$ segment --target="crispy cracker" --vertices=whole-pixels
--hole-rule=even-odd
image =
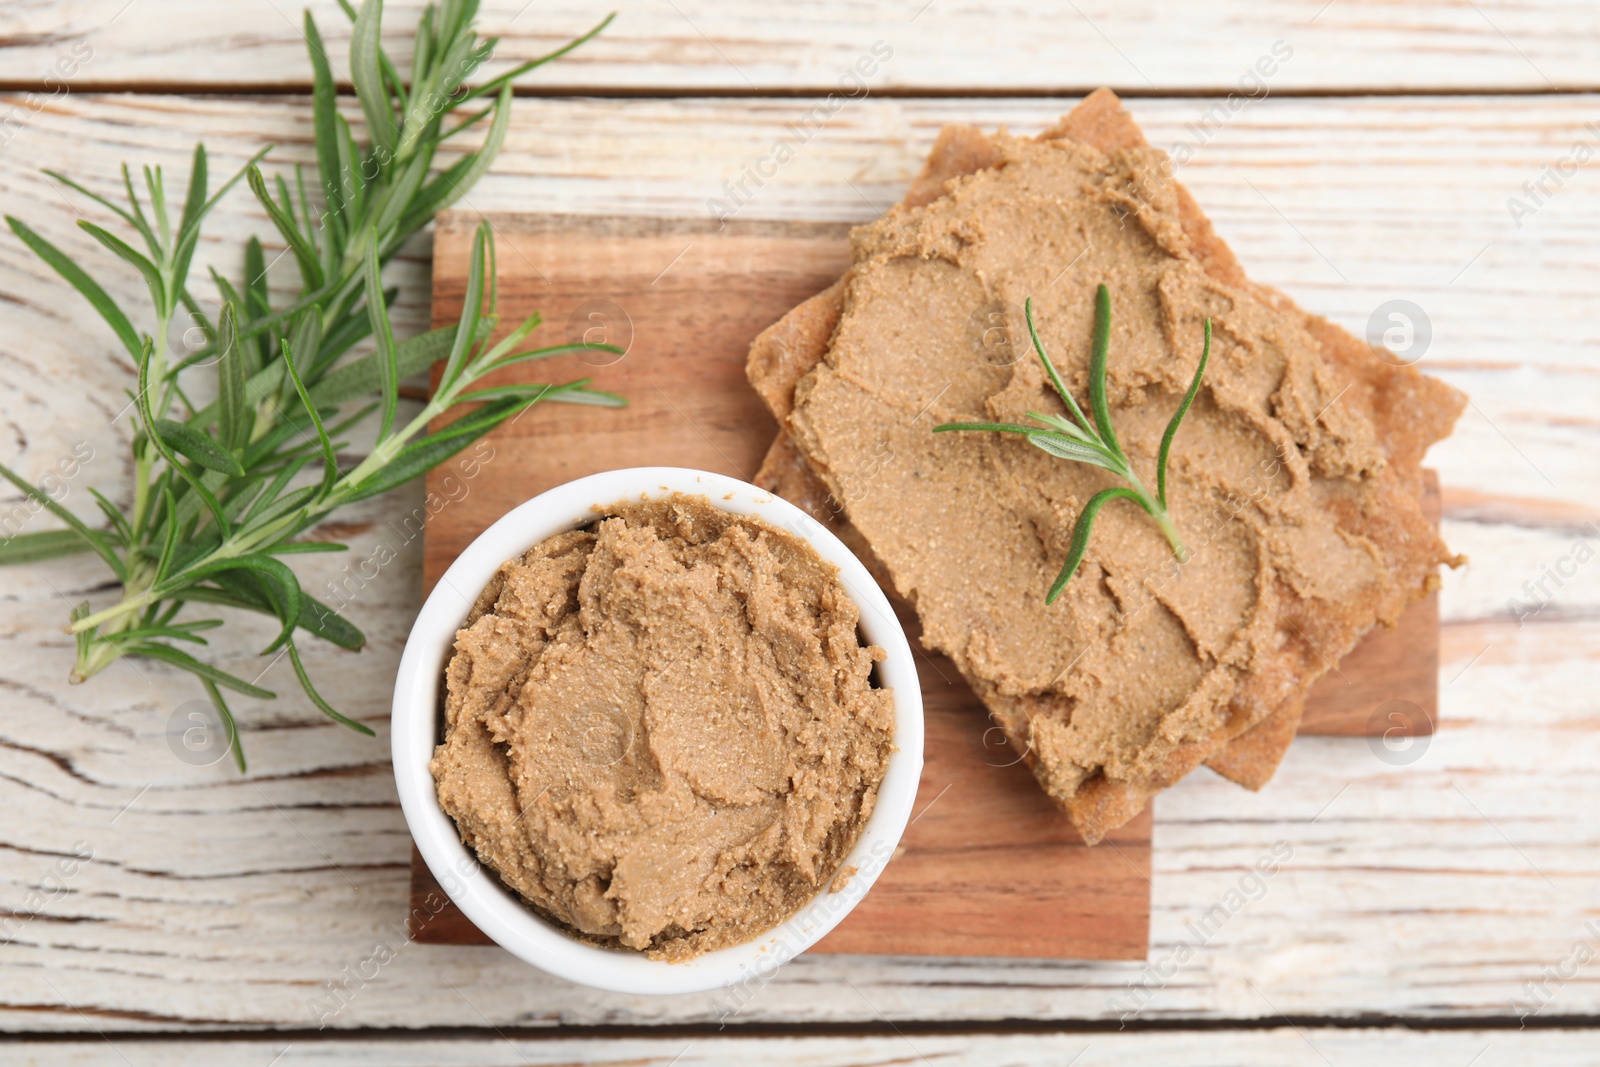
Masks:
[[[775,416],[784,421],[792,408],[794,384],[823,358],[844,305],[842,280],[798,306],[754,341],[749,358],[749,376]],[[843,517],[839,507],[785,430],[781,427],[756,477],[756,483],[798,505],[841,536],[881,581],[884,571],[859,533]],[[946,182],[994,165],[999,157],[990,136],[974,126],[948,125],[941,130],[922,170],[913,181],[903,201],[906,206],[921,206],[943,195]],[[1052,128],[1039,135],[1040,141],[1067,138],[1091,144],[1103,151],[1146,146],[1144,135],[1113,93],[1101,89],[1084,100]],[[1300,707],[1292,701],[1274,714],[1283,720],[1270,730],[1265,724],[1239,739],[1240,753],[1228,759],[1221,753],[1212,764],[1214,770],[1255,790],[1270,778],[1299,725]],[[1189,194],[1179,186],[1180,207],[1191,241],[1209,273],[1235,285],[1249,284],[1228,246],[1218,237]]]
[[[1210,738],[1176,744],[1146,782],[1113,782],[1100,775],[1057,797],[1087,839],[1094,840],[1140,811],[1150,795],[1204,761],[1239,783],[1256,789],[1270,778],[1298,726],[1305,688],[1328,666],[1331,641],[1338,658],[1361,634],[1313,615],[1286,621],[1286,635],[1299,646],[1281,671],[1267,671],[1235,701],[1230,720]],[[1331,362],[1351,380],[1351,403],[1369,416],[1391,460],[1386,477],[1414,498],[1421,494],[1420,459],[1428,444],[1447,433],[1462,405],[1455,391],[1408,368],[1396,368],[1380,360],[1369,346],[1322,319],[1298,311],[1287,297],[1250,281],[1185,189],[1177,187],[1179,217],[1193,253],[1211,277],[1251,292],[1281,310],[1299,313]],[[792,408],[794,387],[826,354],[843,306],[843,286],[839,283],[803,304],[756,340],[751,349],[750,378],[783,424]],[[865,541],[845,520],[822,479],[786,434],[781,431],[757,481],[801,505],[844,535],[860,553]],[[905,200],[908,205],[926,204],[942,195],[948,180],[995,165],[1000,155],[989,137],[971,126],[946,126]],[[1039,139],[1068,139],[1086,143],[1107,152],[1145,146],[1144,136],[1113,94],[1100,89]],[[1031,757],[1029,701],[988,691],[969,675],[990,710],[1019,747]],[[1418,531],[1409,516],[1374,524],[1378,534],[1395,543],[1426,538],[1428,553],[1439,552],[1432,530]],[[1047,774],[1030,758],[1048,791],[1055,795]],[[873,558],[874,572],[882,578],[885,569]],[[1409,597],[1422,595],[1421,584]]]

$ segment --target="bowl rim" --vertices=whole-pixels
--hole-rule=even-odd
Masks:
[[[792,503],[746,482],[709,471],[670,467],[635,467],[603,472],[560,484],[516,506],[478,535],[446,570],[424,602],[408,636],[397,673],[392,705],[391,750],[402,813],[419,853],[447,896],[480,930],[513,955],[546,972],[596,989],[633,994],[679,994],[709,991],[740,983],[765,983],[779,966],[811,947],[842,920],[871,887],[894,854],[914,806],[923,762],[923,722],[921,692],[910,644],[883,591],[855,555],[825,527]],[[457,631],[480,592],[501,565],[551,536],[594,520],[594,509],[629,499],[658,499],[678,493],[703,496],[716,508],[736,514],[757,516],[802,538],[838,569],[841,582],[859,611],[862,635],[888,654],[878,666],[880,681],[894,692],[895,744],[874,810],[843,864],[858,869],[838,893],[825,886],[789,919],[757,939],[677,963],[652,960],[639,953],[585,944],[535,913],[485,869],[461,841],[454,822],[439,805],[429,765],[436,744],[440,682]]]

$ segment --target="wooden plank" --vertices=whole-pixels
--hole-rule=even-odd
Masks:
[[[538,311],[550,326],[534,338],[550,344],[606,339],[629,350],[621,360],[572,356],[538,362],[537,373],[554,382],[592,376],[596,388],[625,388],[630,407],[622,414],[586,406],[553,404],[507,426],[494,438],[495,460],[466,507],[451,509],[428,527],[424,572],[425,589],[490,521],[543,489],[597,471],[652,463],[714,470],[750,480],[776,427],[745,380],[744,357],[750,338],[788,309],[838,277],[848,262],[844,225],[732,221],[720,234],[709,220],[497,215],[489,220],[497,241],[504,324]],[[476,216],[454,212],[441,217],[435,237],[434,319],[448,322],[458,315]],[[773,256],[773,238],[782,235],[782,256]]]
[[[278,1054],[297,1067],[565,1067],[576,1062],[605,1067],[734,1067],[751,1063],[835,1067],[908,1062],[953,1067],[988,1067],[995,1064],[1075,1063],[1076,1067],[1112,1067],[1133,1061],[1180,1067],[1210,1067],[1222,1061],[1237,1067],[1360,1063],[1367,1067],[1412,1067],[1417,1063],[1469,1064],[1475,1056],[1488,1067],[1503,1063],[1536,1063],[1553,1067],[1593,1063],[1594,1031],[1578,1029],[1512,1031],[1471,1029],[1425,1032],[1400,1030],[1281,1026],[1265,1030],[1102,1033],[956,1034],[926,1033],[907,1023],[896,1033],[867,1036],[738,1037],[726,1034],[655,1036],[573,1037],[555,1040],[505,1033],[482,1036],[363,1036],[362,1040],[270,1036],[223,1039],[200,1037],[130,1041],[125,1038],[12,1042],[11,1051],[19,1063],[48,1063],[58,1067],[122,1067],[125,1062],[161,1064],[165,1067],[261,1067]]]
[[[585,360],[573,357],[523,367],[513,377],[519,380],[563,380],[594,373],[597,385],[631,398],[628,414],[564,407],[491,434],[494,463],[468,500],[428,522],[423,583],[428,589],[471,539],[520,501],[568,479],[620,466],[682,462],[750,478],[742,459],[772,439],[772,425],[744,379],[744,354],[758,330],[837,276],[849,259],[843,228],[825,224],[509,214],[486,217],[500,249],[502,322],[510,325],[540,308],[575,341],[587,332],[629,349],[622,359]],[[1006,744],[951,663],[922,651],[927,758],[913,822],[895,859],[868,897],[815,951],[1013,958],[1143,959],[1148,945],[1149,818],[1097,849],[1085,849]],[[1415,708],[1405,728],[1431,733],[1437,693],[1438,619],[1432,598],[1407,616],[1408,628],[1374,634],[1307,704],[1314,732],[1355,736],[1394,729],[1378,707]],[[476,216],[454,212],[440,218],[435,239],[435,324],[458,319]],[[441,889],[413,852],[411,907],[413,936],[431,944],[487,944],[453,907],[435,908]],[[429,476],[428,491],[444,500],[459,477],[448,469]],[[1437,479],[1430,479],[1430,511],[1437,518]]]
[[[1162,797],[1155,829],[1151,962],[1188,958],[1151,996],[1139,1019],[1272,1020],[1252,984],[1292,1018],[1514,1019],[1514,1000],[1570,955],[1600,899],[1600,743],[1592,674],[1600,652],[1600,566],[1580,566],[1520,628],[1507,602],[1563,561],[1600,513],[1594,324],[1600,319],[1600,184],[1583,168],[1518,229],[1505,201],[1584,134],[1596,97],[1527,99],[1275,99],[1242,110],[1181,172],[1251,272],[1360,333],[1381,302],[1402,295],[1427,309],[1435,337],[1422,365],[1468,390],[1475,406],[1429,460],[1442,471],[1445,537],[1474,562],[1444,577],[1440,733],[1401,767],[1346,739],[1302,738],[1260,795],[1198,773]],[[301,700],[281,663],[263,680],[286,695],[276,703],[240,702],[253,776],[178,762],[164,739],[171,714],[197,695],[189,679],[145,663],[66,688],[65,601],[103,598],[103,572],[80,559],[0,572],[0,805],[0,923],[23,916],[0,949],[0,1028],[83,1032],[219,1027],[317,1027],[329,982],[346,983],[328,1027],[512,1027],[719,1022],[704,998],[660,1001],[600,995],[547,978],[497,951],[411,945],[393,928],[407,901],[410,842],[395,804],[384,733],[389,685],[419,593],[420,543],[402,533],[424,500],[414,487],[341,514],[351,552],[294,561],[313,592],[385,549],[397,558],[355,589],[351,611],[371,641],[358,657],[308,644],[308,666],[334,702],[380,730],[375,742],[331,726]],[[475,209],[691,215],[804,110],[803,100],[563,101],[524,103],[493,174],[468,197]],[[271,140],[279,162],[309,159],[306,101],[73,95],[40,112],[0,155],[0,205],[83,259],[128,308],[142,307],[142,285],[71,223],[74,211],[115,224],[36,172],[47,164],[113,194],[121,159],[183,171],[194,140],[204,137],[220,174]],[[112,425],[133,375],[104,329],[56,278],[13,246],[0,260],[0,459],[36,477],[85,440],[96,455],[66,501],[82,507],[88,483],[127,500],[124,425]],[[1145,974],[1137,964],[806,956],[788,967],[733,1020],[766,1024],[1057,1019],[1119,1021],[1113,1003]],[[945,120],[1040,130],[1065,102],[931,99],[866,102],[845,110],[757,194],[742,216],[863,220],[898,196]],[[221,205],[196,258],[238,275],[242,237],[271,229],[245,192]],[[1269,888],[1201,943],[1190,928],[1281,840],[1295,851]],[[428,323],[425,241],[394,267],[403,333]],[[1174,144],[1208,101],[1148,98],[1132,108],[1157,144]],[[249,678],[272,629],[244,619],[204,654]],[[1593,963],[1549,990],[1540,1018],[1600,1015]],[[95,850],[60,893],[29,898],[78,840]],[[286,258],[271,273],[280,297],[294,270]],[[395,955],[363,978],[380,942]]]
[[[846,921],[810,951],[820,953],[971,957],[1143,960],[1149,947],[1151,814],[1147,812],[1093,849],[1086,848],[999,738],[976,727],[984,712],[962,682],[947,686],[935,679],[925,680],[926,761],[915,816],[892,863]],[[413,848],[408,929],[414,941],[432,945],[485,946],[493,943],[452,905],[441,905],[446,895]],[[940,657],[939,666],[954,678],[954,667]]]
[[[524,367],[518,380],[561,380],[594,375],[596,386],[630,396],[628,416],[565,407],[499,430],[490,440],[512,470],[498,465],[467,508],[455,508],[429,528],[424,570],[425,591],[473,538],[503,513],[545,488],[597,471],[656,462],[700,467],[750,480],[771,438],[771,420],[745,381],[744,358],[750,339],[801,299],[832,282],[849,262],[846,234],[840,225],[594,216],[538,216],[516,213],[484,216],[500,245],[506,323],[540,310],[566,341],[606,337],[631,349],[623,360],[584,361],[574,356]],[[1438,604],[1433,596],[1409,610],[1395,631],[1375,631],[1311,692],[1301,733],[1357,737],[1394,728],[1376,709],[1391,700],[1417,708],[1405,727],[1409,733],[1431,733],[1437,716]],[[452,212],[440,219],[435,245],[434,322],[451,322],[458,316],[473,228],[481,219],[472,213]],[[1424,506],[1436,523],[1441,503],[1436,473],[1428,470]],[[445,496],[448,469],[429,479],[429,492]]]
[[[745,377],[745,356],[754,335],[799,302],[832,282],[848,264],[848,237],[842,224],[759,222],[513,214],[488,217],[497,241],[503,328],[540,309],[566,340],[606,340],[627,350],[622,359],[565,357],[518,367],[510,380],[562,381],[593,374],[596,386],[629,397],[627,412],[554,404],[489,436],[493,457],[466,500],[429,518],[425,534],[423,580],[428,589],[470,540],[517,503],[572,478],[609,469],[654,464],[709,469],[750,480],[776,429]],[[1104,849],[1087,849],[992,730],[985,711],[951,665],[918,650],[926,713],[925,764],[914,818],[898,852],[869,897],[817,951],[959,956],[1143,959],[1148,947],[1150,819],[1137,820]],[[440,217],[435,234],[434,322],[458,320],[477,216],[454,211]],[[461,931],[454,917],[421,906],[438,887],[425,877],[413,883],[411,915],[427,915],[419,933],[432,944]],[[430,473],[427,491],[445,499],[453,473]]]
[[[988,715],[948,660],[938,657],[921,664],[925,718],[925,764],[914,816],[896,856],[861,903],[813,952],[874,955],[1109,960],[1144,960],[1149,948],[1152,813],[1148,810],[1092,849],[1086,846],[997,731],[988,729]]]
[[[739,0],[612,3],[572,0],[529,7],[525,0],[484,2],[481,29],[502,39],[488,72],[548,53],[616,8],[620,14],[603,39],[527,80],[536,90],[711,91],[833,91],[875,44],[893,53],[865,82],[870,91],[969,92],[1083,92],[1107,84],[1121,91],[1267,94],[1288,91],[1547,90],[1597,84],[1589,43],[1600,33],[1600,12],[1592,5],[1551,0],[1462,4],[1444,0],[1351,0],[1298,4],[1272,0],[1191,0],[1180,17],[1160,6],[1081,0],[1063,8],[1008,0],[976,5],[937,0],[832,0],[769,6],[755,19]],[[346,82],[348,23],[332,0],[223,4],[192,0],[66,0],[52,4],[9,4],[0,27],[7,49],[6,81],[43,83],[46,72],[86,47],[92,55],[66,80],[74,90],[135,86],[167,91],[183,87],[307,88],[310,75],[301,28],[301,7],[314,11],[337,76]],[[393,0],[386,7],[389,44],[403,59],[422,4],[417,0]]]

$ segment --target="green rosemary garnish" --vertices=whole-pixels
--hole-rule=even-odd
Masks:
[[[1193,380],[1163,434],[1157,461],[1157,491],[1153,496],[1134,471],[1112,428],[1106,394],[1106,373],[1111,321],[1110,297],[1107,287],[1101,284],[1096,294],[1096,320],[1090,371],[1091,422],[1075,402],[1042,345],[1033,320],[1031,298],[1025,302],[1025,315],[1032,342],[1053,386],[1077,423],[1056,415],[1026,414],[1044,428],[1005,423],[950,423],[935,427],[934,432],[961,431],[994,431],[1024,435],[1030,443],[1053,456],[1103,468],[1123,478],[1129,485],[1107,488],[1095,494],[1082,509],[1075,525],[1068,557],[1045,599],[1051,605],[1075,574],[1085,554],[1095,516],[1111,499],[1126,498],[1140,505],[1157,523],[1180,562],[1188,560],[1188,553],[1169,514],[1167,503],[1167,465],[1172,441],[1199,388],[1209,355],[1212,323],[1208,317],[1204,326],[1204,347]]]
[[[470,89],[462,83],[495,49],[473,31],[478,0],[447,0],[424,9],[407,81],[379,44],[382,0],[364,0],[359,11],[339,0],[354,26],[348,62],[371,142],[360,148],[337,104],[333,71],[309,11],[304,26],[312,63],[316,198],[297,165],[292,186],[279,175],[270,186],[257,166],[266,148],[215,193],[209,195],[206,151],[197,145],[180,213],[168,209],[161,168],[144,168],[145,203],[124,165],[125,207],[59,175],[51,175],[115,213],[145,250],[86,220],[78,225],[143,276],[153,303],[153,331],[143,334],[83,267],[19,220],[6,218],[15,234],[91,303],[132,358],[139,377],[128,406],[133,424],[133,501],[127,512],[91,489],[106,525],[94,527],[3,465],[0,474],[69,527],[0,540],[0,563],[17,563],[87,552],[98,554],[122,588],[118,602],[94,611],[87,602],[73,609],[68,630],[78,641],[72,681],[87,680],[124,655],[153,658],[195,674],[219,714],[241,772],[246,765],[223,689],[261,699],[275,694],[189,655],[174,643],[207,644],[201,632],[222,625],[221,618],[178,619],[187,604],[219,605],[274,616],[282,628],[261,655],[286,655],[309,701],[338,723],[371,734],[321,698],[302,665],[297,631],[357,651],[365,638],[353,624],[306,593],[281,556],[346,549],[344,544],[295,539],[340,507],[406,483],[542,399],[619,407],[622,398],[585,388],[588,381],[472,387],[481,379],[514,363],[607,345],[520,348],[540,320],[533,315],[491,346],[498,320],[493,241],[486,223],[475,234],[461,322],[396,342],[388,313],[398,291],[383,288],[380,271],[410,236],[460,197],[487,171],[509,128],[513,79],[595,36],[611,19],[556,51]],[[190,264],[204,217],[239,178],[246,178],[299,268],[301,291],[287,306],[271,306],[263,246],[252,237],[244,250],[244,284],[236,287],[213,268],[222,308],[213,322],[189,289]],[[412,418],[397,418],[400,381],[443,362],[432,398]],[[346,468],[339,463],[340,435],[375,413],[377,435],[369,454]],[[433,167],[440,143],[485,119],[483,144],[444,168]],[[199,350],[169,362],[169,328],[181,310],[205,333]],[[193,404],[179,374],[214,363],[217,400]],[[445,118],[485,95],[493,101],[445,129]],[[431,432],[429,425],[461,403],[474,408]],[[352,359],[351,349],[370,338],[375,350]]]

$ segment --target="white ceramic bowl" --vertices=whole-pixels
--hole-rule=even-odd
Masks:
[[[837,538],[795,506],[752,485],[714,473],[677,468],[647,467],[605,472],[561,485],[515,508],[478,536],[446,571],[422,607],[408,638],[395,685],[391,725],[394,768],[404,816],[424,861],[454,903],[480,930],[517,957],[556,976],[600,989],[635,994],[682,994],[748,983],[752,994],[776,969],[827,934],[865,894],[891,858],[912,811],[923,761],[923,719],[919,684],[910,646],[887,600],[865,568]],[[822,558],[838,566],[842,582],[859,609],[861,633],[888,653],[878,668],[881,684],[894,690],[896,745],[874,811],[845,863],[859,869],[838,894],[824,890],[785,923],[756,940],[680,963],[659,962],[632,951],[587,946],[535,914],[483,867],[460,840],[456,826],[439,805],[429,766],[441,725],[441,680],[457,631],[476,598],[500,566],[550,536],[594,521],[594,508],[625,499],[658,498],[677,492],[704,495],[714,507],[733,513],[756,515],[807,540]]]

